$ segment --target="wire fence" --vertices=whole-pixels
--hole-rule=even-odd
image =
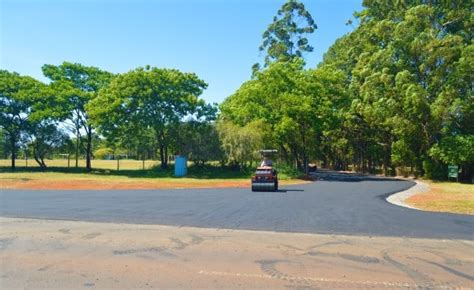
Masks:
[[[116,160],[92,160],[91,162],[92,168],[98,169],[121,170],[145,170],[160,165],[160,162],[156,160],[143,160],[121,159]],[[76,168],[76,161],[74,158],[66,159],[46,159],[45,162],[48,167],[67,168]],[[39,167],[38,163],[33,159],[16,159],[15,162],[17,168],[34,168]],[[11,159],[0,159],[0,167],[6,168],[11,166]],[[82,168],[86,167],[86,159],[79,159],[77,167]]]

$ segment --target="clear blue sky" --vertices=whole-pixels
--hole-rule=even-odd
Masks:
[[[175,68],[188,72],[194,72],[210,85],[202,97],[211,102],[220,102],[235,91],[245,81],[249,79],[252,65],[263,58],[258,49],[261,42],[261,35],[285,0],[118,0],[81,0],[72,1],[44,0],[0,0],[0,67],[45,81],[40,69],[43,64],[59,64],[65,61],[75,62],[98,67],[116,73],[125,72],[140,66],[148,65],[166,68]],[[353,29],[345,24],[355,11],[361,11],[361,0],[302,0],[318,25],[318,29],[310,38],[310,44],[316,49],[306,56],[308,67],[315,67],[329,46],[338,38]]]

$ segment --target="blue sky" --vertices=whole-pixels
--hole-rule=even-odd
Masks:
[[[0,67],[45,81],[40,69],[43,64],[59,64],[65,61],[75,62],[98,67],[116,73],[126,72],[139,66],[149,65],[166,68],[174,68],[188,72],[194,72],[210,85],[202,97],[210,102],[221,102],[250,77],[252,64],[263,59],[258,50],[261,40],[261,35],[285,0],[118,0],[77,0],[73,1],[45,0],[0,0]],[[309,39],[314,51],[306,56],[308,67],[315,67],[329,46],[339,37],[353,29],[345,24],[355,11],[361,11],[361,0],[302,0],[319,27]]]

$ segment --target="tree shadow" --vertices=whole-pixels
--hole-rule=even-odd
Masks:
[[[303,192],[306,190],[300,189],[280,189],[276,191],[279,192],[284,193],[289,192]]]
[[[331,182],[351,182],[374,181],[400,181],[404,180],[394,177],[390,177],[370,175],[363,174],[357,173],[352,173],[332,171],[319,171],[319,170],[312,174],[312,176],[316,177],[316,180]]]

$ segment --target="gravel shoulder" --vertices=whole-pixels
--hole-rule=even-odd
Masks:
[[[406,190],[396,193],[392,194],[385,199],[390,203],[399,206],[414,209],[419,209],[411,205],[406,202],[407,200],[408,199],[417,194],[423,193],[429,191],[429,187],[428,184],[416,180],[413,182],[417,183],[414,186]]]

